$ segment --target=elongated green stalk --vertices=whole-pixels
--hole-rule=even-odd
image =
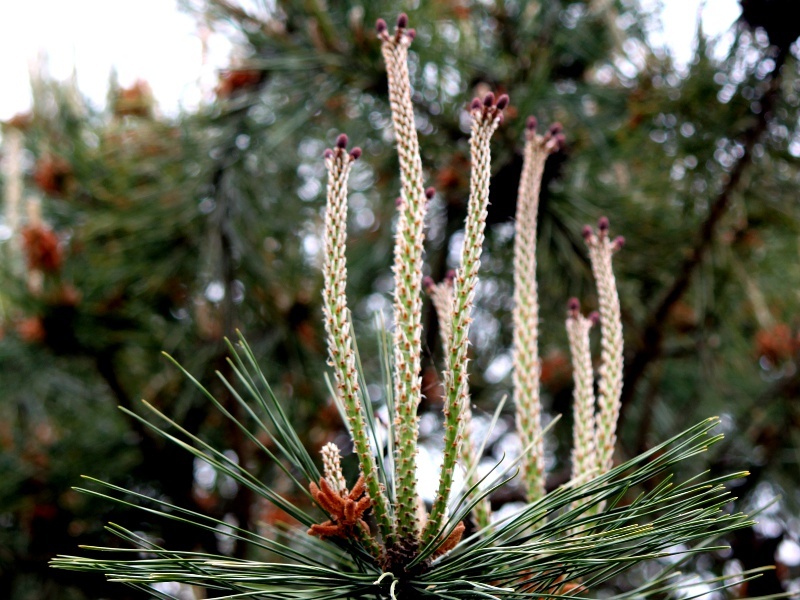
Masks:
[[[513,366],[513,395],[516,408],[517,429],[523,448],[529,448],[533,444],[521,463],[523,483],[528,501],[535,501],[545,494],[544,449],[541,423],[540,378],[541,367],[538,350],[538,332],[539,310],[536,269],[537,217],[542,174],[548,155],[556,151],[563,142],[560,124],[554,124],[544,136],[536,134],[537,121],[533,116],[527,121],[523,168],[518,190],[514,253]]]
[[[417,496],[416,463],[418,431],[417,409],[421,398],[420,356],[421,340],[421,292],[424,221],[427,206],[417,134],[415,127],[407,60],[409,46],[414,37],[414,29],[409,29],[406,14],[400,14],[394,34],[390,36],[385,21],[379,20],[377,25],[387,72],[392,117],[400,166],[402,197],[398,204],[399,214],[395,239],[394,262],[395,299],[394,306],[395,329],[394,334],[395,447],[396,522],[398,538],[407,546],[416,545],[420,525],[417,516]]]
[[[613,455],[616,442],[616,427],[619,416],[622,387],[623,361],[623,342],[620,303],[612,266],[612,255],[624,245],[624,238],[620,237],[610,241],[608,234],[609,223],[607,218],[603,217],[599,220],[597,235],[588,225],[584,229],[583,234],[588,246],[592,268],[597,287],[601,328],[601,364],[599,371],[597,429],[597,465],[601,474],[613,468]]]
[[[454,272],[449,272],[442,282],[435,284],[431,278],[424,282],[424,286],[430,297],[437,314],[440,335],[442,342],[443,353],[445,357],[449,356],[452,334],[452,324],[454,308],[453,287]],[[479,479],[477,469],[480,459],[472,425],[471,401],[468,393],[465,400],[462,417],[466,440],[462,443],[460,459],[467,474],[467,486],[471,488],[478,483]],[[478,529],[482,529],[491,523],[491,507],[488,499],[484,499],[475,506],[473,518]]]
[[[572,361],[574,386],[573,399],[573,411],[574,419],[571,481],[575,483],[587,481],[590,475],[597,470],[595,428],[595,408],[594,379],[589,339],[589,333],[594,321],[594,316],[587,318],[580,314],[580,306],[577,298],[572,298],[569,303],[566,324]]]
[[[439,533],[438,529],[444,516],[451,489],[455,464],[460,455],[464,425],[464,408],[469,396],[468,377],[468,357],[470,316],[478,274],[487,212],[491,171],[490,138],[502,120],[502,110],[508,103],[508,97],[504,95],[495,101],[494,94],[488,93],[483,102],[476,98],[471,105],[472,122],[470,143],[471,159],[470,193],[461,258],[461,265],[455,274],[453,296],[452,331],[447,360],[447,368],[444,374],[445,400],[444,410],[445,430],[443,461],[440,472],[438,489],[421,542],[426,543]]]
[[[324,278],[323,307],[329,354],[329,363],[334,368],[336,388],[344,406],[355,449],[380,530],[385,540],[390,540],[394,533],[387,499],[381,488],[376,466],[368,436],[366,421],[361,404],[355,353],[346,297],[347,271],[345,253],[347,237],[347,182],[352,164],[361,154],[360,149],[355,148],[348,154],[346,150],[347,138],[343,133],[337,140],[336,148],[325,152],[325,164],[328,171],[327,204],[325,221],[323,274]]]

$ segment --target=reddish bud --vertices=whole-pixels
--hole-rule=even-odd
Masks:
[[[619,236],[613,241],[614,250],[617,251],[623,248],[625,244],[625,240],[624,236]]]
[[[336,146],[341,149],[345,149],[347,147],[348,141],[348,137],[346,134],[342,133],[337,137],[336,142]]]
[[[323,156],[325,159],[329,159],[333,157],[333,152],[330,148],[326,148],[323,154]]]
[[[397,197],[395,201],[395,206],[398,208],[402,207],[404,204],[403,198],[401,197]]]
[[[502,124],[504,121],[504,113],[502,112],[498,112],[495,118],[496,118],[499,124]]]
[[[598,221],[598,228],[600,232],[607,232],[610,226],[609,221],[607,217],[603,216]]]
[[[387,29],[387,24],[385,20],[381,18],[379,18],[376,22],[376,29],[378,34],[380,34],[384,33]]]
[[[497,100],[496,107],[500,110],[501,110],[505,109],[508,105],[510,100],[508,95],[506,94],[502,94]]]
[[[435,284],[433,278],[429,276],[425,276],[422,281],[422,285],[424,289],[428,292],[429,292],[434,288]]]
[[[482,105],[482,103],[480,99],[476,97],[472,101],[470,105],[470,110],[473,111],[480,109]]]
[[[593,232],[591,226],[587,225],[585,225],[582,229],[582,234],[583,238],[588,240],[593,234]]]
[[[577,313],[580,309],[580,303],[577,297],[573,297],[568,300],[568,311],[571,313]]]
[[[535,131],[538,125],[538,122],[535,116],[529,116],[527,119],[526,124],[526,128],[531,131]]]
[[[555,122],[549,126],[548,132],[553,136],[563,131],[563,125],[559,122]]]
[[[401,29],[405,29],[407,27],[408,23],[408,17],[406,13],[402,13],[398,16],[396,24],[397,28]]]
[[[408,40],[412,41],[415,39],[416,35],[416,30],[413,28],[411,28],[406,31],[406,36],[410,39]]]
[[[444,279],[448,281],[452,281],[456,278],[456,274],[455,270],[449,269],[445,274]]]
[[[428,200],[432,199],[435,194],[435,188],[433,187],[428,187],[425,191],[425,196]]]
[[[592,325],[596,326],[600,321],[600,316],[598,312],[597,311],[593,311],[587,318],[591,321]]]
[[[488,92],[484,97],[483,101],[483,105],[486,107],[490,107],[494,105],[495,103],[495,96],[492,92]]]
[[[556,141],[557,150],[560,150],[564,148],[566,143],[566,139],[564,134],[563,133],[559,133],[554,136],[555,143]]]
[[[356,147],[351,150],[350,155],[351,159],[356,160],[360,158],[362,154],[362,151],[360,147]]]

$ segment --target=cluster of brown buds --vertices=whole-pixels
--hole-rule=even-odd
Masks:
[[[330,515],[331,519],[320,524],[313,524],[308,531],[309,534],[321,537],[338,537],[347,539],[359,535],[358,528],[369,535],[369,527],[362,518],[365,512],[371,505],[371,500],[367,494],[363,475],[361,475],[351,491],[345,489],[336,491],[324,477],[319,479],[319,485],[312,483],[308,486],[316,502]]]
[[[503,120],[503,110],[509,105],[509,95],[503,94],[496,98],[494,93],[488,92],[482,100],[476,97],[472,101],[470,105],[470,113],[475,117],[476,121],[493,122],[496,118],[499,125]]]
[[[553,122],[543,136],[537,136],[536,132],[538,125],[538,121],[535,116],[529,116],[526,122],[526,135],[527,139],[533,139],[538,137],[538,142],[548,154],[554,153],[564,148],[566,141],[561,122]]]
[[[323,157],[327,160],[331,160],[336,156],[342,157],[347,154],[346,149],[349,142],[348,136],[343,133],[337,137],[335,150],[329,148],[324,151]],[[360,147],[354,147],[349,153],[349,157],[351,161],[354,161],[361,157],[362,151]]]
[[[387,24],[385,20],[381,18],[377,19],[376,24],[376,29],[379,39],[386,41],[393,39],[394,43],[405,43],[409,44],[416,38],[416,30],[412,28],[408,28],[408,17],[405,13],[401,13],[397,18],[395,31],[393,36],[389,33]]]

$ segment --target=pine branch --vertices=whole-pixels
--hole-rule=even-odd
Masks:
[[[325,327],[327,335],[330,364],[334,369],[336,384],[335,392],[344,405],[347,420],[361,468],[384,540],[389,541],[393,539],[394,531],[388,500],[381,487],[378,473],[367,431],[368,427],[360,398],[361,394],[354,342],[346,296],[347,270],[345,254],[347,242],[347,184],[352,163],[361,156],[361,148],[354,148],[349,154],[346,150],[348,138],[342,133],[337,139],[336,147],[325,151],[325,163],[328,173],[327,203],[325,222],[323,273],[324,277],[323,298]]]
[[[594,314],[589,319],[580,315],[580,304],[575,297],[569,303],[566,325],[573,368],[574,389],[573,396],[573,440],[571,480],[577,482],[584,481],[597,471],[595,409],[594,378],[589,339],[589,332],[596,319]]]
[[[395,333],[394,338],[394,379],[395,407],[394,424],[397,443],[395,454],[396,502],[395,508],[397,533],[400,543],[410,548],[416,546],[420,525],[417,518],[417,497],[416,464],[418,429],[417,409],[421,398],[421,288],[424,223],[429,195],[424,188],[418,139],[415,125],[408,68],[408,49],[415,36],[415,30],[408,28],[408,17],[402,13],[398,18],[394,34],[389,34],[386,23],[382,19],[376,24],[387,72],[392,118],[400,166],[402,197],[398,200],[399,218],[395,236],[394,267],[395,298],[394,303]]]
[[[534,444],[522,463],[522,479],[528,501],[535,501],[545,494],[544,443],[541,433],[540,374],[541,369],[538,348],[539,306],[536,272],[537,220],[542,177],[547,157],[558,150],[564,142],[560,124],[555,124],[543,135],[536,134],[537,120],[530,116],[527,122],[523,165],[517,198],[514,250],[513,368],[514,403],[516,408],[516,423],[522,447],[526,448]]]
[[[455,275],[454,282],[451,325],[451,337],[444,383],[445,404],[443,409],[445,422],[444,455],[439,477],[437,493],[421,540],[423,545],[429,543],[440,531],[451,489],[455,464],[461,454],[464,426],[464,406],[469,395],[468,370],[469,327],[472,319],[470,315],[478,277],[488,203],[491,168],[490,139],[504,117],[502,111],[508,104],[508,96],[503,95],[495,100],[494,94],[490,93],[482,100],[475,98],[470,107],[472,122],[470,142],[471,160],[470,196],[460,266]]]

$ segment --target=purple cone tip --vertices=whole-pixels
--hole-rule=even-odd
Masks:
[[[625,240],[624,236],[618,236],[614,241],[614,246],[615,250],[619,250],[623,248],[625,244],[626,240]]]
[[[326,148],[323,154],[323,156],[325,159],[329,159],[333,157],[333,152],[330,148]]]
[[[375,26],[378,33],[379,35],[387,30],[387,24],[385,20],[381,18],[379,18],[376,22],[376,26]]]
[[[584,239],[588,239],[592,236],[593,232],[591,226],[587,225],[585,225],[582,229],[582,235]]]
[[[402,207],[404,203],[403,198],[401,197],[397,197],[395,200],[395,206],[398,208]]]
[[[428,200],[432,199],[435,194],[435,188],[433,187],[428,187],[425,191],[425,196]]]
[[[510,100],[508,95],[506,94],[502,94],[497,100],[496,107],[501,110],[505,109],[508,105]]]
[[[600,316],[598,312],[597,311],[593,311],[588,317],[592,324],[596,326],[600,321]]]
[[[398,16],[396,24],[397,28],[401,29],[405,29],[407,27],[408,23],[408,17],[406,13],[402,13]]]
[[[446,272],[444,278],[447,281],[452,281],[455,279],[456,275],[456,271],[451,269]]]
[[[580,303],[578,299],[579,298],[573,297],[569,299],[568,304],[568,310],[571,312],[575,312],[579,311],[580,307]]]
[[[549,130],[548,130],[551,135],[555,135],[562,132],[563,130],[563,125],[559,122],[555,122],[550,125]]]
[[[435,285],[433,278],[429,276],[425,276],[424,278],[423,276],[422,284],[423,288],[427,291],[431,290]]]
[[[343,133],[338,136],[336,140],[336,144],[337,148],[344,149],[346,149],[348,142],[348,136]]]
[[[495,103],[495,96],[492,92],[488,92],[484,97],[483,101],[483,105],[486,107],[490,107],[494,105]]]
[[[416,30],[413,28],[411,28],[406,31],[406,36],[410,39],[408,40],[412,41],[415,39],[416,35]]]
[[[529,116],[527,119],[526,124],[526,128],[531,131],[535,131],[538,125],[538,121],[535,116]]]
[[[482,104],[481,100],[477,97],[472,100],[472,101],[470,105],[470,110],[473,111],[477,110],[477,109],[481,108]]]
[[[607,217],[603,216],[598,221],[598,228],[601,232],[605,232],[608,231],[610,225],[609,221]]]
[[[362,151],[360,147],[355,147],[351,150],[350,155],[350,157],[354,160],[356,160],[360,158],[362,154]]]
[[[566,139],[564,134],[563,133],[559,133],[554,136],[557,146],[558,149],[562,149],[565,147],[566,143]]]

